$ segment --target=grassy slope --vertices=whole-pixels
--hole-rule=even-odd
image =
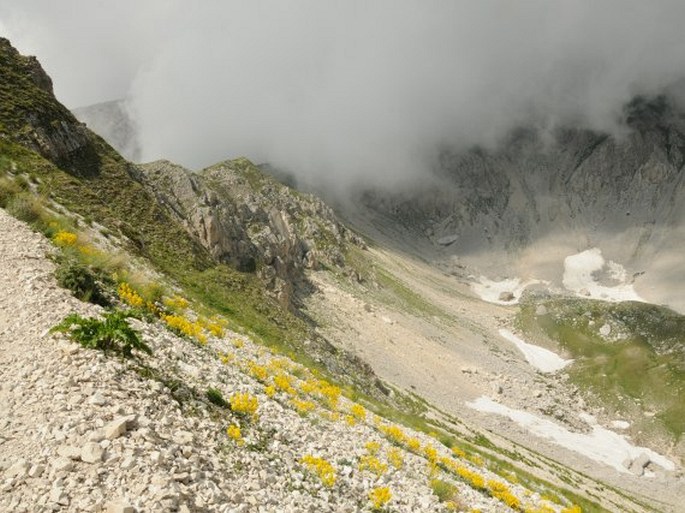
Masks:
[[[173,279],[192,297],[229,316],[270,345],[291,350],[296,348],[295,342],[305,338],[309,331],[304,322],[282,309],[266,295],[256,277],[240,273],[229,267],[216,264],[202,247],[168,216],[165,211],[134,177],[135,169],[99,137],[83,128],[67,109],[56,101],[53,95],[34,80],[36,65],[33,59],[19,55],[5,40],[0,40],[0,157],[5,169],[15,168],[17,173],[26,173],[39,183],[39,193],[88,219],[95,219],[114,233],[124,235],[130,242],[128,250],[147,259],[157,270]],[[51,161],[30,150],[38,149],[36,129],[55,134],[65,126],[74,133],[84,135],[88,143],[62,158]]]
[[[529,302],[522,305],[519,317],[520,328],[532,335],[543,335],[555,340],[577,360],[568,372],[578,384],[587,387],[599,396],[604,404],[611,405],[618,412],[629,414],[638,420],[638,428],[656,433],[664,430],[676,441],[680,439],[685,429],[685,317],[663,307],[636,302],[610,303],[586,299],[549,299],[539,302]],[[605,324],[612,326],[611,334],[604,338],[598,331]],[[543,304],[547,310],[546,315],[535,315],[536,304]],[[656,412],[652,417],[643,413]]]

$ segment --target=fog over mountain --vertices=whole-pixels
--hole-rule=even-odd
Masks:
[[[138,126],[143,161],[165,157],[196,169],[239,154],[295,172],[302,178],[342,186],[371,180],[394,184],[420,175],[439,146],[494,146],[514,126],[531,124],[546,129],[569,124],[622,134],[623,106],[636,95],[678,91],[685,67],[685,32],[681,31],[685,4],[676,1],[526,2],[349,1],[342,3],[311,1],[195,2],[161,1],[136,2],[30,1],[0,3],[0,33],[11,38],[24,53],[37,53],[55,81],[57,96],[71,108],[128,96],[130,110]]]

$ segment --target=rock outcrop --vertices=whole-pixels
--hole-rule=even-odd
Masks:
[[[94,168],[93,164],[97,162],[97,154],[91,134],[65,107],[55,100],[51,80],[35,57],[22,56],[10,43],[7,39],[0,38],[0,67],[3,71],[3,78],[0,84],[0,109],[3,122],[0,126],[0,137],[6,137],[18,142],[36,151],[58,165],[78,174],[86,174]]]
[[[347,244],[363,245],[359,238],[337,221],[331,209],[314,196],[301,193],[281,184],[264,174],[246,158],[220,163],[196,173],[166,161],[159,161],[140,166],[140,179],[158,199],[210,253],[218,261],[229,264],[244,272],[257,272],[282,304],[291,305],[298,294],[306,292],[309,286],[304,270],[326,267],[344,267]]]

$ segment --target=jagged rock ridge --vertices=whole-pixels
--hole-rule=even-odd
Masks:
[[[338,221],[330,208],[314,196],[297,192],[265,175],[245,158],[220,163],[196,173],[166,161],[159,161],[140,166],[142,181],[159,200],[211,254],[217,260],[231,265],[244,272],[258,272],[283,304],[290,306],[296,293],[306,292],[308,285],[305,269],[318,269],[324,266],[342,268],[345,264],[345,249],[348,244],[363,245],[362,241]]]
[[[4,121],[0,126],[0,135],[17,140],[59,165],[68,167],[75,171],[81,171],[97,162],[97,155],[87,130],[65,107],[55,101],[51,80],[35,57],[22,56],[11,45],[7,39],[0,38],[0,67],[3,71],[3,77],[0,83],[0,118]]]

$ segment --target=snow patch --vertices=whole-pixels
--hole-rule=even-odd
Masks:
[[[481,275],[476,283],[471,283],[472,290],[484,301],[496,304],[505,305],[513,305],[518,303],[522,294],[526,287],[542,282],[539,280],[533,279],[522,283],[519,278],[506,279],[499,281],[490,280],[486,277]],[[511,298],[504,300],[500,298],[508,296]]]
[[[630,473],[624,465],[625,460],[634,460],[643,455],[647,455],[651,462],[669,471],[675,470],[676,466],[671,460],[647,448],[632,445],[625,437],[598,425],[593,416],[585,414],[580,414],[580,418],[589,424],[592,430],[589,434],[575,433],[551,421],[524,411],[513,409],[496,402],[489,397],[483,396],[472,402],[466,402],[467,406],[478,411],[505,416],[535,435],[549,440],[556,444],[580,454],[592,460],[606,464],[623,473]]]
[[[624,301],[644,301],[635,291],[632,284],[627,283],[627,272],[623,266],[613,261],[606,262],[599,248],[592,248],[580,253],[566,257],[564,263],[563,285],[568,290],[574,292],[578,295],[615,302]],[[612,286],[602,285],[596,278],[595,273],[605,271],[611,280],[618,283]]]
[[[533,344],[529,344],[508,330],[500,328],[499,333],[502,337],[516,345],[530,365],[545,373],[552,373],[560,370],[570,364],[574,360],[567,360],[560,357],[554,352]]]

